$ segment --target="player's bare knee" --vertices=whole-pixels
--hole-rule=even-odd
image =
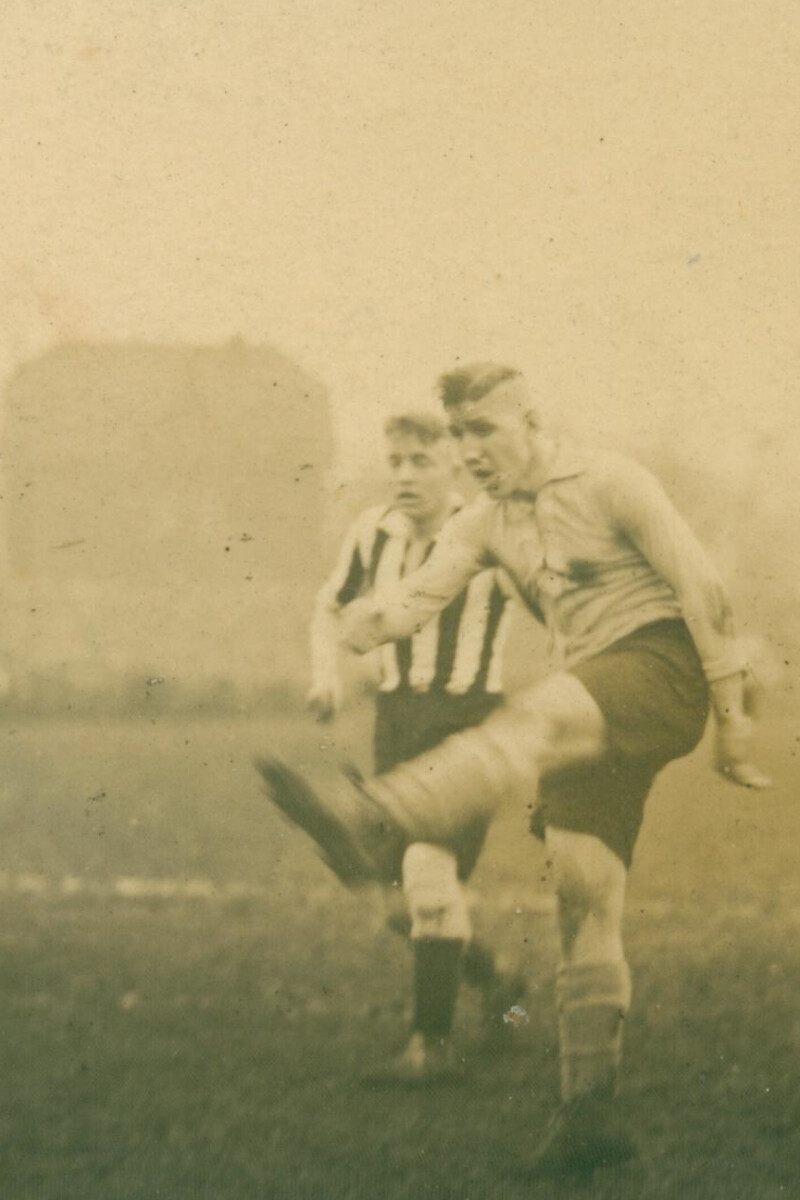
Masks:
[[[578,865],[570,861],[563,861],[554,868],[554,878],[556,895],[563,918],[572,926],[580,926],[592,909],[592,897],[586,880]]]
[[[456,856],[443,847],[426,843],[412,843],[405,852],[402,870],[403,890],[411,919],[411,938],[441,938],[469,940],[472,931],[468,904],[464,889],[458,877]]]
[[[621,914],[625,880],[625,869],[619,859],[598,839],[590,835],[549,828],[547,832],[548,851],[552,859],[556,893],[560,904],[568,913],[571,919],[581,923],[590,915],[601,921],[615,921]]]
[[[518,696],[513,697],[506,706],[504,711],[519,717],[524,724],[528,738],[537,745],[546,746],[561,736],[567,725],[567,716],[558,705],[548,702],[547,694],[538,699],[533,691],[525,690]]]
[[[539,747],[540,765],[542,769],[550,769],[572,759],[590,758],[603,750],[606,740],[605,720],[596,702],[579,680],[568,673],[562,672],[531,688],[523,689],[514,699],[513,703],[520,713],[524,713],[529,724],[531,737]]]

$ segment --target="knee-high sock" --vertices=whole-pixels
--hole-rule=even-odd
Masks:
[[[414,1012],[412,1022],[412,1029],[428,1037],[445,1038],[451,1033],[458,990],[463,942],[457,939],[417,939],[412,942],[414,953]]]
[[[423,939],[454,939],[463,943],[461,966],[463,979],[472,986],[483,989],[490,987],[498,979],[492,950],[473,938],[469,906],[465,888],[458,877],[458,865],[455,855],[443,847],[422,843],[416,843],[407,848],[403,860],[402,869],[404,906],[401,911],[396,902],[401,898],[397,890],[385,891],[388,915],[387,924],[393,931],[406,935],[412,934],[415,941]]]
[[[621,1058],[623,1021],[630,1004],[630,975],[626,962],[592,962],[562,966],[558,973],[557,988],[561,1065],[561,1097],[567,1102],[588,1092],[598,1090],[612,1095],[616,1084]]]
[[[411,919],[411,932],[414,955],[414,1006],[413,1029],[429,1037],[446,1038],[451,1030],[457,997],[464,944],[471,936],[470,916],[465,891],[458,877],[458,865],[455,855],[444,847],[423,843],[413,843],[405,852],[402,865],[403,890]]]

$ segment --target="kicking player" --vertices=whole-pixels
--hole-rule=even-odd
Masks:
[[[312,680],[307,702],[319,720],[330,720],[340,706],[342,689],[339,665],[340,616],[355,599],[372,589],[394,585],[428,557],[444,523],[464,503],[453,491],[456,459],[445,423],[433,416],[410,413],[391,418],[385,426],[387,468],[392,502],[364,511],[347,535],[335,570],[317,596],[310,637]],[[402,886],[407,912],[395,914],[389,925],[411,935],[414,957],[414,1007],[411,1033],[405,1051],[380,1077],[388,1083],[428,1084],[453,1077],[454,1065],[450,1040],[459,976],[481,990],[485,1017],[491,1029],[502,1029],[503,1014],[525,994],[521,976],[497,972],[492,952],[474,938],[464,884],[477,860],[487,830],[485,818],[466,828],[453,848],[418,842],[408,846],[402,860]],[[380,774],[436,745],[452,733],[483,720],[498,704],[501,694],[502,645],[508,618],[509,586],[503,587],[495,569],[479,572],[421,632],[381,647],[374,739],[375,770]]]
[[[419,629],[487,564],[501,564],[545,623],[563,660],[563,669],[516,695],[477,726],[356,789],[344,780],[337,795],[319,797],[290,770],[274,764],[273,799],[323,847],[333,865],[351,882],[385,873],[409,840],[445,841],[510,797],[533,810],[533,830],[545,838],[557,889],[561,958],[557,981],[562,1103],[528,1170],[532,1177],[584,1172],[632,1157],[636,1147],[618,1121],[612,1101],[620,1062],[622,1023],[630,1002],[630,981],[621,935],[626,877],[652,781],[666,763],[691,751],[701,738],[710,708],[716,723],[715,767],[731,782],[751,788],[769,785],[749,759],[751,725],[746,706],[746,667],[735,639],[726,596],[702,548],[651,474],[627,458],[554,438],[543,428],[522,375],[501,365],[477,364],[442,377],[441,396],[465,464],[484,492],[450,520],[428,561],[411,577],[353,605],[345,617],[350,645],[360,651]]]

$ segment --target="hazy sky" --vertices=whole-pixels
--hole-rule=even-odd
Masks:
[[[0,17],[0,246],[0,364],[6,372],[27,355],[65,337],[214,341],[238,335],[279,345],[330,386],[347,463],[362,457],[386,408],[428,403],[433,377],[457,359],[501,358],[530,369],[547,408],[568,410],[590,435],[608,426],[631,440],[685,436],[689,417],[700,422],[699,452],[736,456],[755,436],[781,473],[800,452],[796,395],[800,306],[799,10],[796,0],[330,0],[4,0]]]

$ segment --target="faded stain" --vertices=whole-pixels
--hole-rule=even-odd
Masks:
[[[526,1011],[521,1005],[512,1005],[507,1012],[503,1013],[503,1022],[516,1028],[530,1024],[530,1019]]]

